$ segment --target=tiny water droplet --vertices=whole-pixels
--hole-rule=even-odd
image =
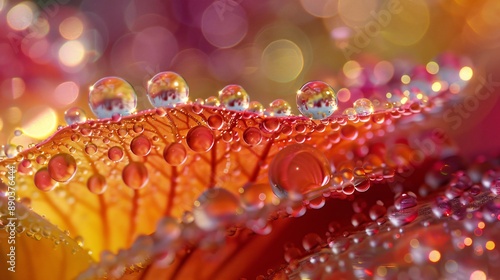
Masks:
[[[218,98],[214,96],[211,96],[206,99],[205,98],[204,105],[207,106],[218,107],[220,106],[220,102]]]
[[[348,108],[343,111],[343,115],[347,116],[348,120],[355,120],[357,117],[357,113],[355,109],[353,108]]]
[[[303,85],[297,93],[296,98],[297,106],[300,112],[305,116],[312,119],[321,120],[329,117],[338,109],[337,102],[337,96],[334,90],[327,84],[321,81],[312,81]]]
[[[353,103],[353,107],[355,110],[358,116],[367,116],[373,114],[374,110],[374,107],[372,103],[369,99],[365,98],[360,98]]]
[[[178,74],[174,72],[165,71],[167,72],[161,72],[155,75],[148,83],[148,87],[147,91],[149,100],[154,107],[174,107],[179,104],[183,104],[188,102],[189,96],[189,89],[187,84],[185,80]]]
[[[93,113],[99,118],[110,118],[115,114],[119,114],[123,116],[129,115],[135,111],[137,104],[137,96],[132,86],[126,81],[117,77],[106,77],[97,81],[94,85],[90,87],[89,98],[89,105]]]
[[[223,88],[219,93],[219,99],[221,104],[228,109],[238,111],[242,111],[246,110],[249,106],[250,99],[248,93],[240,85],[236,85],[232,84],[233,85],[228,85]]]

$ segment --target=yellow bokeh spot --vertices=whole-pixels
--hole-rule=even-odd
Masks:
[[[432,90],[435,92],[439,92],[441,90],[442,86],[440,82],[434,82],[432,85]]]
[[[411,82],[411,78],[407,75],[403,75],[401,78],[401,82],[404,84],[409,84]]]
[[[85,49],[82,43],[78,41],[69,41],[65,43],[64,43],[59,50],[59,58],[62,64],[66,66],[73,67],[77,66],[83,61],[85,53]]]
[[[485,245],[486,249],[491,251],[492,250],[495,248],[495,242],[491,241],[487,241]]]
[[[426,66],[426,69],[428,73],[433,74],[433,75],[438,73],[439,71],[439,66],[436,62],[432,61],[430,62],[428,62]]]
[[[55,131],[57,127],[57,123],[58,119],[55,110],[49,107],[39,106],[37,107],[33,107],[28,110],[23,114],[22,119],[22,129],[24,134],[33,138],[40,139],[46,138],[50,135]]]
[[[84,28],[83,22],[78,18],[73,16],[67,18],[60,23],[59,28],[59,32],[63,38],[67,39],[68,40],[73,40],[77,39],[82,35]]]
[[[34,12],[31,3],[27,2],[23,2],[16,5],[9,10],[6,17],[8,25],[13,29],[19,31],[23,30],[29,27],[33,23],[34,17]]]
[[[429,256],[428,256],[430,261],[433,262],[438,262],[440,260],[441,256],[440,252],[436,250],[432,250],[429,254]]]
[[[472,78],[473,74],[473,72],[472,68],[466,66],[462,68],[461,69],[459,73],[459,77],[464,81],[468,81]]]
[[[410,246],[413,248],[418,248],[419,246],[419,241],[416,239],[412,239],[410,242]]]
[[[387,268],[383,266],[379,266],[377,269],[377,276],[384,277],[387,275]]]
[[[475,270],[477,271],[472,272],[470,276],[470,280],[486,280],[486,275],[483,271],[479,270]]]
[[[472,239],[468,237],[464,239],[464,243],[467,247],[468,246],[472,245]]]
[[[293,41],[283,39],[274,41],[267,46],[263,52],[261,62],[263,71],[268,78],[276,82],[285,83],[292,81],[301,73],[304,65],[304,58],[301,50]]]

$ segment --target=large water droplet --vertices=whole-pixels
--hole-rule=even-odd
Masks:
[[[129,115],[135,111],[137,103],[137,96],[132,86],[126,81],[117,77],[106,77],[96,82],[93,86],[90,87],[89,98],[89,105],[93,113],[99,118],[110,118],[114,115],[119,114],[123,116]]]
[[[369,99],[365,98],[360,98],[353,103],[353,107],[355,110],[358,116],[366,116],[371,115],[374,111],[374,107],[372,103]]]
[[[182,104],[187,102],[189,97],[189,91],[188,86],[185,80],[178,74],[174,72],[165,71],[167,72],[161,72],[155,75],[148,83],[148,96],[149,100],[153,106],[158,107],[174,107],[178,104]]]
[[[122,178],[125,184],[129,187],[133,189],[140,189],[145,186],[149,179],[148,171],[144,164],[139,162],[131,162],[122,170]]]
[[[306,117],[318,120],[324,119],[329,117],[338,109],[337,102],[337,97],[335,91],[327,84],[321,81],[312,81],[303,85],[297,93],[296,98],[297,106],[300,112]]]
[[[52,179],[59,182],[64,182],[68,181],[75,175],[77,167],[75,159],[70,155],[65,153],[61,153],[56,155],[57,156],[52,157],[48,164],[48,171]]]
[[[232,110],[241,111],[246,110],[249,106],[250,98],[246,91],[239,85],[228,85],[222,89],[219,93],[219,99],[222,105],[227,108]]]
[[[87,187],[92,193],[97,194],[101,194],[105,192],[107,188],[107,185],[106,180],[104,176],[100,174],[92,174],[94,175],[90,176],[87,182]]]
[[[84,110],[78,107],[73,107],[64,112],[64,118],[67,124],[70,125],[77,123],[81,123],[86,121],[88,119]]]
[[[291,114],[291,108],[289,104],[285,100],[281,99],[277,99],[270,103],[269,107],[266,109],[265,114],[269,116],[281,117],[286,116],[290,116]]]
[[[323,186],[329,182],[331,174],[330,171],[330,164],[327,158],[319,151],[311,146],[303,144],[293,144],[281,150],[273,159],[269,168],[269,180],[274,193],[280,198],[285,198],[289,197],[293,199],[298,198],[302,198],[302,195],[308,192],[313,191]]]
[[[130,146],[131,150],[135,155],[140,156],[145,156],[149,154],[151,150],[151,142],[145,135],[141,135],[136,137],[131,141]]]
[[[397,196],[394,202],[394,205],[397,210],[401,210],[406,209],[417,206],[417,198],[415,194],[411,192],[407,192],[409,193],[403,193]]]
[[[195,203],[195,206],[193,210],[194,220],[199,227],[205,230],[213,230],[232,221],[237,214],[241,211],[239,204],[238,198],[233,194],[227,190],[222,188],[211,188],[202,193]]]
[[[213,133],[209,128],[202,126],[197,126],[192,128],[191,128],[186,136],[186,142],[189,148],[196,152],[205,152],[209,151],[212,147],[215,141]]]
[[[39,189],[43,191],[48,191],[52,190],[55,186],[55,182],[52,179],[47,168],[41,168],[35,173],[34,180],[35,186]]]
[[[173,143],[165,147],[163,154],[163,156],[166,162],[173,166],[181,165],[182,164],[186,161],[187,157],[187,152],[183,144],[177,143]]]

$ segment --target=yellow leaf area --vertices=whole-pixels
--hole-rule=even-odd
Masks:
[[[193,209],[193,204],[204,190],[214,187],[222,187],[238,195],[245,183],[268,183],[268,166],[278,151],[285,146],[297,143],[304,143],[315,147],[335,163],[337,170],[351,170],[357,166],[364,166],[368,173],[379,168],[398,165],[412,157],[408,145],[398,146],[398,158],[386,158],[384,150],[367,144],[382,138],[388,127],[392,127],[397,119],[389,113],[382,112],[354,122],[342,117],[322,122],[314,121],[301,117],[270,117],[196,105],[184,105],[175,108],[151,110],[117,120],[97,120],[65,127],[45,141],[11,158],[0,161],[0,177],[4,185],[8,180],[8,165],[18,168],[15,177],[18,199],[29,198],[32,210],[63,230],[68,230],[70,238],[82,238],[86,249],[90,250],[92,258],[98,261],[101,251],[108,250],[115,254],[120,248],[128,248],[138,235],[154,233],[156,222],[165,215],[180,219],[185,212]],[[52,249],[54,242],[38,241],[31,250],[39,252]],[[29,245],[34,241],[21,235]],[[173,143],[181,144],[171,149]]]

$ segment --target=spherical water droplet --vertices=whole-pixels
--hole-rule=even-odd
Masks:
[[[214,96],[211,96],[206,99],[205,100],[204,102],[205,106],[219,107],[220,106],[220,102],[218,98]]]
[[[227,108],[232,110],[241,111],[246,110],[249,106],[250,98],[246,91],[239,85],[226,85],[219,93],[219,99],[222,105]]]
[[[16,136],[17,137],[22,135],[23,133],[20,129],[16,129],[15,131],[14,129],[14,136]]]
[[[188,86],[185,80],[178,74],[174,72],[165,71],[167,72],[161,72],[155,75],[148,83],[148,98],[152,105],[156,107],[174,107],[178,104],[183,104],[188,101],[189,91]]]
[[[387,215],[391,223],[395,226],[399,227],[403,225],[407,224],[413,221],[417,218],[418,214],[418,208],[416,207],[412,207],[404,209],[398,210],[394,206],[390,206],[387,211]]]
[[[65,182],[71,180],[75,174],[77,169],[77,165],[74,157],[70,155],[65,153],[61,153],[56,155],[52,157],[48,164],[48,171],[52,179],[59,182]]]
[[[42,191],[48,191],[52,190],[55,186],[55,182],[52,179],[47,168],[41,168],[35,173],[34,180],[35,186]]]
[[[107,188],[107,185],[106,180],[104,176],[100,174],[92,174],[94,175],[90,176],[87,182],[87,187],[92,193],[97,194],[101,194],[105,192]]]
[[[195,206],[193,210],[194,220],[199,227],[205,230],[213,230],[228,223],[233,220],[236,215],[241,211],[238,199],[234,194],[223,188],[214,188],[206,190],[202,193],[195,203]]]
[[[137,97],[133,88],[129,83],[122,79],[117,77],[105,77],[96,82],[93,86],[90,87],[89,98],[89,105],[93,113],[99,118],[111,118],[113,115],[118,114],[125,116],[129,115],[135,111],[137,103]]]
[[[196,152],[206,152],[210,150],[214,144],[215,139],[213,132],[209,128],[202,126],[197,126],[190,129],[186,136],[186,143],[190,149]]]
[[[302,242],[303,248],[307,251],[315,250],[316,249],[320,247],[323,242],[321,238],[318,234],[314,233],[307,233],[303,238]]]
[[[366,116],[371,115],[374,111],[374,107],[372,103],[369,99],[365,98],[360,98],[353,103],[353,106],[358,116]]]
[[[136,137],[132,140],[130,144],[130,148],[133,153],[138,156],[145,156],[149,154],[151,150],[151,145],[152,147],[151,141],[146,136],[142,135]]]
[[[86,121],[88,119],[84,110],[78,107],[73,107],[64,112],[64,118],[67,124],[70,125],[77,123],[81,123]]]
[[[312,81],[303,85],[297,93],[296,98],[297,106],[300,112],[306,117],[318,120],[324,119],[329,117],[338,109],[337,102],[337,96],[334,90],[327,84],[321,81]]]
[[[182,164],[186,161],[187,157],[187,152],[183,144],[177,143],[173,143],[165,147],[163,154],[163,156],[166,162],[173,166],[177,166]]]
[[[112,146],[108,151],[108,158],[113,161],[118,162],[122,160],[124,156],[124,153],[122,148],[118,146]]]
[[[252,146],[260,144],[262,140],[262,136],[260,130],[254,127],[250,127],[246,129],[243,134],[243,139],[245,143],[251,146]]]
[[[145,186],[149,179],[148,171],[144,164],[139,162],[131,162],[122,170],[122,178],[125,184],[129,187],[133,189],[140,189]]]
[[[154,235],[155,238],[162,241],[163,246],[164,245],[171,242],[175,240],[180,236],[181,232],[181,228],[178,222],[174,218],[170,217],[167,216],[162,218],[158,221]]]
[[[290,198],[300,197],[304,194],[323,186],[329,182],[331,174],[330,171],[330,164],[327,158],[318,150],[309,145],[301,144],[293,144],[282,149],[272,160],[269,169],[269,179],[273,191],[279,198],[283,198],[292,197]]]
[[[407,192],[409,193],[403,193],[397,196],[394,202],[394,205],[397,210],[401,210],[406,209],[417,206],[417,198],[415,194],[411,192]]]
[[[343,115],[347,116],[348,120],[355,120],[357,116],[357,113],[355,109],[353,108],[348,108],[344,110]]]
[[[224,123],[224,122],[223,118],[219,115],[218,114],[214,114],[207,118],[207,123],[209,127],[215,130],[220,130],[222,127]]]
[[[269,185],[265,184],[249,184],[244,187],[241,195],[241,199],[246,209],[255,210],[263,208],[265,204],[272,203],[275,198],[276,198]]]
[[[88,155],[92,155],[96,153],[98,149],[96,145],[92,143],[90,143],[85,146],[85,151]]]
[[[291,114],[291,106],[285,100],[281,99],[277,99],[270,103],[269,108],[266,109],[265,114],[269,116],[281,117],[286,116],[290,116]]]
[[[246,111],[249,112],[257,113],[258,114],[262,114],[264,111],[264,107],[260,102],[256,101],[251,101]]]
[[[15,145],[8,144],[3,147],[3,148],[5,155],[9,158],[14,158],[19,153]]]

